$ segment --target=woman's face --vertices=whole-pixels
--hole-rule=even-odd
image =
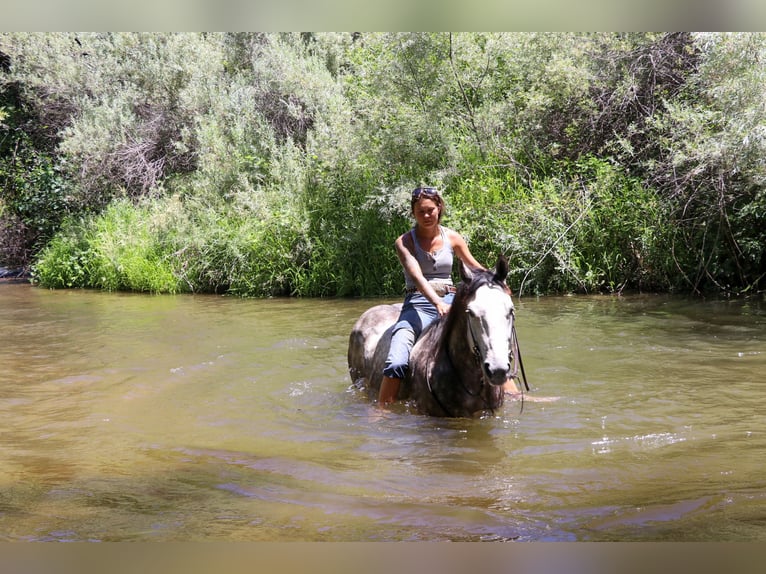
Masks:
[[[422,197],[413,205],[413,214],[418,225],[422,227],[430,227],[434,225],[438,225],[440,217],[440,210],[439,206],[435,200],[426,197]]]

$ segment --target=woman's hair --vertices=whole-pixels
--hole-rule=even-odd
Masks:
[[[422,199],[429,199],[435,202],[439,211],[439,216],[438,220],[440,223],[446,208],[443,198],[437,188],[431,187],[418,187],[412,191],[411,206],[411,212],[414,213],[415,205]]]

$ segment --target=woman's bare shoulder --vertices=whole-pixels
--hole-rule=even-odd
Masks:
[[[453,245],[457,243],[464,243],[464,239],[462,235],[455,230],[447,227],[443,227],[444,232],[446,237],[448,237]]]
[[[406,250],[412,252],[414,248],[412,237],[410,231],[404,233],[397,237],[395,241],[395,247],[399,250]]]

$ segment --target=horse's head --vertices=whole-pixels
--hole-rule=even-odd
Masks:
[[[503,385],[511,375],[511,350],[514,315],[514,308],[509,289],[505,281],[509,271],[507,259],[501,254],[493,271],[471,271],[461,264],[461,275],[465,289],[463,294],[465,298],[461,305],[465,307],[468,326],[466,336],[475,356],[483,371],[484,377],[494,385]]]

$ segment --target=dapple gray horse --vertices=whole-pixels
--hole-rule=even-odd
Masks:
[[[458,287],[454,301],[448,314],[433,322],[421,335],[412,349],[408,373],[399,388],[398,399],[410,401],[420,413],[436,416],[469,417],[499,408],[504,402],[504,383],[515,374],[518,357],[514,343],[514,306],[505,280],[508,273],[508,261],[501,255],[493,271],[470,271],[460,264],[462,282]],[[364,312],[355,324],[349,338],[348,357],[349,373],[355,385],[366,389],[371,399],[377,399],[393,327],[401,309],[401,304],[375,306]]]

